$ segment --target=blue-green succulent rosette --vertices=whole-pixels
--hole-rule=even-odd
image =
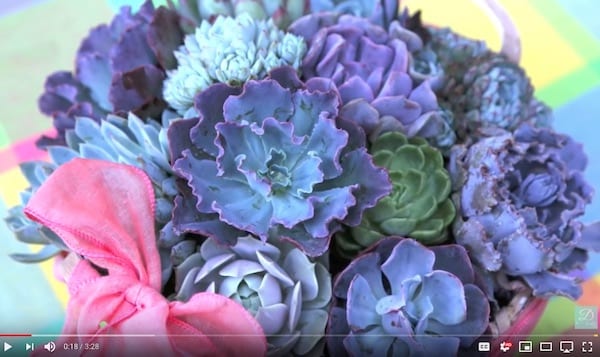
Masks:
[[[344,225],[354,226],[360,223],[365,209],[372,207],[392,190],[387,171],[374,165],[371,157],[366,151],[364,133],[351,122],[339,118],[339,95],[334,88],[326,92],[310,89],[299,80],[295,71],[288,66],[271,72],[269,79],[248,82],[241,88],[220,84],[213,85],[195,97],[195,106],[200,118],[183,120],[172,123],[168,133],[174,171],[187,182],[188,189],[176,198],[173,216],[174,228],[181,232],[190,232],[209,236],[228,244],[234,244],[237,237],[247,232],[263,240],[284,239],[298,246],[309,256],[320,256],[328,250],[331,236]]]
[[[42,249],[35,253],[20,253],[11,255],[14,259],[24,262],[39,262],[50,258],[68,249],[57,235],[45,227],[29,219],[24,215],[23,208],[32,196],[58,167],[76,158],[96,159],[122,163],[138,167],[146,172],[152,181],[156,200],[155,222],[158,230],[162,229],[166,226],[170,227],[171,213],[173,206],[173,199],[178,190],[169,160],[167,137],[167,129],[171,121],[176,117],[175,113],[167,110],[163,112],[161,122],[153,120],[144,121],[131,113],[125,118],[110,114],[98,122],[94,118],[79,117],[72,128],[65,131],[64,136],[66,145],[51,145],[46,147],[50,161],[35,161],[25,162],[20,165],[21,170],[30,187],[21,193],[21,204],[11,208],[5,220],[9,229],[14,233],[17,239],[25,243],[43,245]]]
[[[460,348],[468,348],[488,329],[490,308],[487,298],[476,282],[476,276],[466,251],[462,246],[454,244],[431,247],[426,247],[411,239],[396,237],[387,237],[370,247],[354,260],[336,277],[333,288],[334,302],[331,309],[327,332],[327,346],[331,356],[419,356],[456,355]]]
[[[198,249],[175,268],[175,300],[186,301],[197,293],[205,291],[214,292],[228,297],[242,304],[259,322],[267,336],[268,356],[322,356],[325,342],[324,336],[331,296],[331,276],[328,270],[327,255],[314,261],[309,258],[299,249],[287,242],[263,242],[251,236],[238,237],[234,246],[228,247],[219,244],[213,239],[205,240]]]

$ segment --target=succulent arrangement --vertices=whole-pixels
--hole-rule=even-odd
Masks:
[[[74,290],[83,275],[110,279],[115,260],[130,268],[143,260],[147,271],[160,272],[160,283],[138,271],[134,286],[168,305],[172,314],[185,314],[193,326],[203,325],[203,315],[236,320],[233,311],[243,312],[245,327],[217,333],[255,336],[253,347],[271,356],[373,355],[424,356],[471,351],[477,339],[498,336],[529,315],[527,308],[513,308],[523,300],[533,303],[558,295],[576,299],[581,293],[581,283],[573,272],[584,266],[589,251],[600,251],[599,225],[579,221],[594,191],[583,175],[587,161],[581,145],[552,128],[552,111],[534,96],[534,88],[514,57],[488,49],[485,44],[445,29],[429,26],[393,0],[178,1],[157,8],[148,0],[135,12],[125,6],[109,24],[94,28],[79,47],[75,70],[50,74],[39,102],[40,110],[52,118],[57,136],[40,138],[37,145],[49,153],[50,162],[22,162],[21,168],[30,185],[6,221],[20,242],[45,245],[38,254],[13,254],[14,259],[33,263],[56,257],[58,262],[80,261],[67,283]],[[142,249],[145,259],[108,249],[109,242],[96,241],[108,255],[93,255],[87,247],[85,216],[69,222],[76,234],[49,218],[52,207],[64,201],[41,202],[58,180],[76,165],[99,168],[103,187],[129,187],[136,184],[122,181],[134,172],[144,177],[154,202],[142,211],[152,215]],[[69,305],[66,332],[84,333],[135,333],[137,313],[111,324],[109,315],[89,326],[75,327],[81,307],[91,303],[80,289]],[[119,234],[144,228],[123,218],[141,203],[124,193],[111,210],[105,207],[96,218],[99,222],[117,220],[123,227]],[[217,315],[216,301],[225,301],[231,316]],[[226,343],[207,342],[214,353],[226,353]],[[83,185],[87,178],[70,174],[69,185]],[[143,331],[162,328],[151,324]],[[92,197],[96,206],[104,197]]]

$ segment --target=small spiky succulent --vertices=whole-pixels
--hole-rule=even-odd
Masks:
[[[444,77],[445,87],[450,88],[461,82],[462,79],[474,61],[485,55],[489,55],[489,50],[484,42],[462,36],[454,32],[448,28],[435,28],[423,25],[419,23],[418,28],[414,31],[423,31],[427,36],[426,42],[422,49],[415,53],[411,65],[415,75],[426,77],[438,77],[443,74]]]
[[[178,0],[177,5],[173,7],[176,10],[187,20],[189,27],[197,27],[202,21],[206,20],[212,22],[220,17],[227,16],[233,17],[246,14],[256,20],[265,20],[270,19],[280,28],[285,29],[293,21],[310,11],[310,0]]]
[[[551,119],[551,110],[533,97],[533,88],[524,70],[518,65],[499,54],[490,54],[478,58],[464,75],[461,82],[456,87],[446,88],[450,104],[455,115],[458,135],[464,140],[468,137],[487,136],[485,129],[496,128],[513,131],[523,123],[529,123],[535,126],[549,126]]]
[[[322,356],[327,315],[331,298],[331,278],[326,265],[321,260],[311,261],[301,250],[286,242],[263,242],[251,236],[238,237],[234,246],[228,247],[220,245],[213,239],[206,240],[191,254],[175,268],[176,288],[175,299],[185,301],[198,292],[208,291],[226,296],[242,304],[259,322],[267,336],[268,356]]]
[[[489,50],[484,42],[464,37],[447,28],[440,29],[419,25],[428,34],[426,43],[420,50],[416,51],[411,59],[410,72],[413,77],[422,80],[430,80],[439,97],[440,105],[453,113],[453,125],[460,142],[469,142],[477,138],[495,135],[493,129],[499,129],[513,131],[521,124],[527,122],[537,126],[549,126],[552,120],[551,109],[533,96],[533,88],[523,68],[503,55]]]
[[[249,14],[243,13],[236,17],[218,17],[212,24],[204,20],[193,34],[187,35],[183,46],[175,53],[178,63],[177,68],[169,72],[164,87],[164,96],[168,103],[182,115],[189,117],[195,116],[193,105],[194,96],[212,84],[220,82],[232,85],[240,85],[251,79],[263,79],[271,69],[283,66],[298,68],[306,50],[306,45],[301,38],[284,32],[276,27],[271,20],[254,20]]]

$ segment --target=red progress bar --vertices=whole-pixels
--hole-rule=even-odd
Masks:
[[[10,333],[8,334],[4,333],[0,333],[0,337],[31,337],[32,335],[33,334],[23,333]]]

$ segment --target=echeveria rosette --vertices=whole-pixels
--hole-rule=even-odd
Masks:
[[[376,206],[367,210],[360,225],[350,228],[343,234],[336,235],[336,245],[345,257],[353,257],[365,248],[385,237],[394,235],[413,238],[424,244],[438,244],[444,242],[448,236],[447,228],[455,219],[455,208],[450,198],[451,188],[450,177],[444,166],[444,160],[440,151],[432,147],[422,138],[417,137],[409,139],[399,132],[388,132],[375,140],[369,150],[375,164],[386,169],[389,173],[392,184],[392,192],[378,202]]]
[[[413,25],[417,26],[412,31],[423,33],[422,37],[425,43],[423,48],[414,53],[410,65],[410,72],[413,77],[421,80],[429,78],[436,78],[436,90],[438,84],[442,87],[451,88],[457,85],[462,79],[471,66],[477,59],[489,54],[490,50],[486,46],[485,42],[465,37],[454,32],[448,28],[437,28],[424,25],[418,21]],[[438,81],[442,77],[445,85],[440,84]]]
[[[66,146],[47,146],[50,162],[35,161],[22,163],[20,167],[29,184],[28,188],[21,193],[21,204],[12,208],[6,220],[8,226],[19,240],[26,243],[44,245],[41,251],[36,254],[14,254],[13,258],[21,261],[36,262],[47,259],[67,249],[58,236],[51,231],[25,217],[23,210],[29,199],[54,171],[60,166],[76,158],[98,159],[132,165],[140,168],[146,172],[152,181],[156,196],[156,218],[157,228],[161,229],[170,221],[174,198],[177,192],[175,180],[169,161],[167,138],[167,128],[174,116],[172,112],[164,111],[161,123],[152,120],[145,123],[139,118],[131,113],[127,119],[112,115],[108,116],[98,123],[90,118],[79,118],[75,123],[75,128],[65,131]]]
[[[264,79],[270,70],[283,66],[298,68],[306,50],[306,45],[303,39],[278,29],[271,20],[254,20],[249,14],[243,13],[235,18],[222,16],[217,18],[213,23],[204,20],[194,33],[186,36],[184,43],[175,54],[178,64],[177,68],[169,72],[164,84],[164,96],[170,106],[186,117],[196,116],[193,106],[194,96],[212,84],[220,82],[238,86],[252,79]]]
[[[487,330],[490,310],[486,295],[475,283],[475,273],[465,249],[458,245],[445,245],[427,248],[414,240],[396,237],[389,237],[380,241],[350,263],[335,279],[333,290],[334,302],[331,309],[327,332],[327,343],[330,355],[335,356],[349,355],[354,356],[418,356],[455,355],[460,348],[467,348]]]
[[[177,5],[173,7],[187,20],[189,27],[193,28],[198,26],[204,19],[212,22],[220,16],[228,16],[235,17],[243,14],[247,14],[256,20],[265,20],[270,19],[280,28],[285,29],[291,22],[305,14],[310,13],[310,0],[178,0]]]
[[[208,239],[175,270],[176,284],[176,299],[185,301],[196,293],[206,291],[217,293],[228,297],[242,304],[259,322],[268,338],[268,356],[300,355],[305,356],[321,356],[324,345],[324,336],[331,296],[331,278],[326,265],[319,260],[312,261],[300,250],[289,243],[283,242],[263,242],[251,236],[239,237],[233,246],[229,247],[218,244],[214,239]]]
[[[585,229],[578,219],[583,213],[592,196],[592,188],[584,179],[583,173],[587,160],[581,146],[568,137],[545,128],[535,128],[525,123],[513,134],[506,132],[482,139],[469,147],[457,146],[452,150],[449,168],[457,192],[453,198],[459,213],[453,229],[456,241],[467,248],[474,262],[497,284],[499,279],[520,278],[528,285],[534,295],[543,297],[560,295],[575,299],[581,294],[581,286],[569,273],[584,266],[588,249],[600,249],[600,239],[593,229]]]
[[[453,113],[453,124],[460,143],[467,143],[479,137],[493,136],[495,129],[514,131],[521,123],[528,122],[536,126],[549,126],[552,120],[551,109],[533,96],[533,88],[524,70],[504,56],[489,50],[484,42],[464,37],[447,28],[433,28],[417,23],[414,31],[427,33],[424,47],[411,56],[410,69],[411,76],[418,81],[428,80],[438,95],[439,105]]]
[[[186,179],[196,199],[195,206],[198,213],[211,215],[218,214],[219,220],[230,227],[256,235],[263,240],[280,238],[291,241],[298,245],[310,256],[322,255],[328,248],[331,235],[343,224],[354,226],[359,224],[364,210],[374,206],[378,200],[390,192],[391,187],[386,170],[375,166],[366,150],[364,134],[350,122],[337,118],[339,103],[338,95],[335,89],[324,92],[303,88],[293,68],[285,67],[275,71],[271,79],[247,82],[242,90],[224,85],[213,85],[196,97],[196,107],[201,115],[199,120],[190,119],[172,125],[169,134],[175,172]],[[180,198],[181,208],[174,211],[174,221],[178,220],[177,216],[194,216],[196,212],[187,210],[195,204],[188,196]],[[217,228],[208,234],[221,240],[232,235],[219,233]],[[186,230],[205,235],[204,228],[193,228],[193,224]]]
[[[59,71],[49,76],[45,84],[45,91],[39,100],[39,107],[42,112],[53,117],[53,124],[59,135],[54,138],[44,136],[38,141],[38,145],[44,147],[51,145],[65,145],[64,132],[69,129],[73,128],[78,117],[90,117],[98,121],[110,113],[116,113],[125,117],[129,111],[143,118],[151,118],[160,120],[161,114],[166,107],[166,103],[162,98],[162,86],[166,70],[173,68],[176,64],[173,52],[182,42],[183,37],[177,13],[164,7],[154,8],[151,1],[146,1],[136,14],[132,14],[129,7],[123,7],[109,25],[101,25],[91,30],[88,36],[82,42],[77,53],[75,72]]]
[[[342,101],[342,118],[347,113],[370,135],[382,125],[386,127],[392,126],[410,137],[417,136],[424,137],[437,147],[447,148],[454,143],[455,137],[451,124],[452,118],[439,107],[436,96],[431,87],[430,81],[424,81],[416,85],[408,72],[411,53],[422,48],[422,41],[419,36],[403,27],[399,21],[394,21],[385,29],[359,17],[329,13],[319,13],[302,17],[290,26],[290,31],[306,39],[309,46],[301,67],[303,79],[325,78],[333,82],[338,88]]]
[[[465,113],[458,116],[457,121],[458,127],[466,126],[470,133],[476,133],[479,128],[495,127],[512,131],[525,121],[537,126],[548,126],[551,120],[550,109],[542,107],[543,104],[533,98],[533,88],[524,70],[518,65],[512,62],[503,56],[494,54],[478,60],[465,74],[460,88],[465,90],[462,99],[462,109]]]

